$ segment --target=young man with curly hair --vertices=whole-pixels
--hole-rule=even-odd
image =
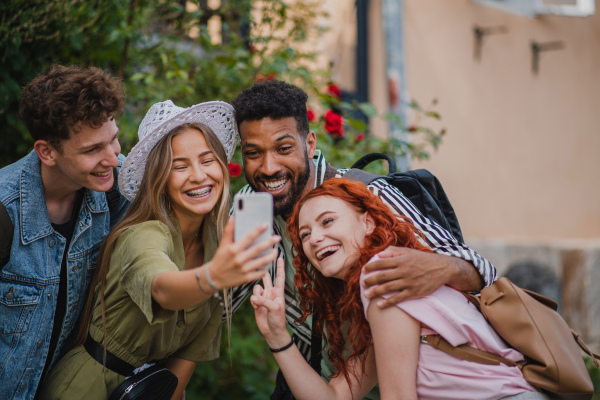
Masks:
[[[111,191],[116,178],[114,173],[123,161],[115,119],[121,115],[124,107],[124,94],[121,82],[99,68],[84,68],[53,65],[46,73],[35,78],[24,88],[19,114],[34,140],[34,150],[18,161],[0,170],[0,200],[6,208],[14,228],[9,262],[0,269],[0,399],[34,399],[39,384],[46,373],[69,348],[78,326],[78,319],[84,304],[101,242],[113,224],[119,220],[128,206],[127,200],[117,194],[111,201],[105,192]]]
[[[295,271],[292,262],[293,256],[291,240],[286,235],[285,221],[302,195],[308,192],[330,178],[343,176],[347,169],[336,169],[326,162],[323,154],[318,150],[315,133],[309,130],[306,105],[308,97],[304,91],[297,87],[281,81],[268,81],[258,83],[242,92],[232,103],[236,111],[236,120],[239,128],[245,175],[249,184],[240,192],[265,191],[274,196],[275,230],[283,239],[279,246],[280,255],[285,259],[287,320],[294,334],[294,342],[307,360],[311,357],[311,322],[309,318],[304,324],[298,324],[294,321],[302,314],[297,306],[293,282]],[[421,214],[416,208],[400,191],[380,178],[369,184],[368,188],[381,198],[394,212],[409,217],[418,229],[422,231],[433,252],[427,253],[407,248],[391,247],[379,254],[380,260],[369,264],[369,269],[378,271],[367,279],[366,284],[371,287],[366,293],[367,297],[376,299],[379,307],[388,307],[407,299],[422,297],[433,292],[443,285],[448,285],[464,291],[478,291],[485,285],[491,284],[496,278],[496,270],[490,263],[474,251],[458,241],[447,231]],[[240,305],[253,288],[250,284],[234,290],[234,308]],[[322,363],[321,375],[326,378],[334,372],[333,367],[325,357]],[[377,399],[379,395],[377,386],[366,398]],[[398,293],[386,300],[378,296],[391,292]]]

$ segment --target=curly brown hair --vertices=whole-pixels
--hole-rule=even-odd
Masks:
[[[319,317],[314,319],[313,323],[329,348],[327,352],[329,359],[338,370],[332,377],[342,373],[350,385],[350,376],[358,378],[364,374],[364,362],[366,358],[366,352],[373,340],[369,325],[365,317],[361,299],[359,282],[362,268],[374,255],[393,245],[431,252],[431,250],[420,242],[426,239],[407,217],[395,214],[380,198],[367,189],[363,183],[355,182],[342,178],[331,178],[308,193],[295,205],[294,210],[287,222],[288,232],[295,250],[293,262],[296,272],[294,279],[295,289],[300,297],[299,307],[303,314],[297,322],[305,322],[308,316],[314,312]],[[359,262],[350,268],[344,280],[324,276],[315,268],[311,267],[308,258],[304,253],[299,233],[299,213],[304,204],[309,200],[321,196],[330,196],[344,201],[361,213],[367,212],[374,222],[374,229],[370,235],[366,236],[364,246],[359,249]],[[351,360],[358,360],[363,366],[362,370],[356,371],[349,367]]]
[[[71,133],[78,133],[86,123],[91,128],[100,128],[108,119],[117,118],[122,114],[124,106],[124,91],[121,81],[101,69],[93,67],[85,68],[74,66],[51,65],[45,73],[38,76],[25,86],[20,104],[19,116],[26,126],[34,141],[45,140],[60,151],[62,141],[68,139]]]

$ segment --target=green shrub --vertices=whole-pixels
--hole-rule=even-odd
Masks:
[[[311,124],[318,137],[318,146],[333,166],[348,167],[361,155],[376,151],[399,156],[427,157],[431,148],[436,149],[444,131],[435,132],[421,125],[406,126],[396,115],[377,111],[372,105],[341,100],[331,81],[329,71],[312,69],[316,53],[299,49],[312,47],[299,45],[323,32],[317,21],[328,16],[320,10],[320,2],[315,0],[277,1],[223,0],[220,10],[210,10],[199,0],[197,10],[186,10],[178,0],[99,0],[68,2],[61,0],[33,0],[24,8],[22,0],[6,0],[0,3],[0,122],[5,133],[0,144],[0,166],[16,161],[32,149],[32,141],[25,127],[17,118],[21,87],[52,63],[99,66],[122,77],[126,92],[125,112],[119,122],[122,151],[125,155],[137,141],[137,126],[152,103],[169,99],[181,106],[189,106],[198,102],[218,99],[228,101],[258,80],[281,79],[302,87],[309,95],[309,105],[317,114]],[[225,331],[220,360],[199,363],[187,389],[187,399],[266,399],[272,391],[276,368],[275,362],[256,326],[251,306],[247,303],[234,315],[230,350]],[[383,118],[395,125],[402,134],[388,140],[378,139],[369,134],[368,118]],[[206,25],[208,18],[216,14],[222,18],[222,42],[214,45]],[[423,109],[415,101],[408,106],[420,117],[439,119],[439,115],[430,107]],[[232,192],[236,191],[246,183],[243,173],[232,179]],[[327,112],[343,127],[343,132],[324,119]],[[241,155],[237,149],[232,164],[241,164]],[[385,166],[377,165],[372,172],[384,172]],[[339,121],[331,112],[342,117]]]
[[[594,395],[592,400],[600,400],[600,368],[596,367],[590,356],[584,356],[585,363],[591,378],[594,385]]]

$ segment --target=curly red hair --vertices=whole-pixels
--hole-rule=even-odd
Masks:
[[[361,183],[341,178],[334,178],[328,180],[304,196],[295,206],[292,214],[288,220],[288,232],[296,251],[293,261],[296,272],[294,279],[295,288],[300,296],[299,306],[303,313],[297,322],[304,322],[309,315],[315,313],[318,317],[313,319],[314,326],[324,339],[325,346],[329,345],[328,355],[329,359],[337,369],[336,376],[342,372],[350,385],[350,377],[364,374],[364,370],[356,371],[348,367],[352,360],[359,361],[363,365],[366,358],[366,351],[372,342],[372,337],[369,325],[365,317],[361,300],[359,283],[362,267],[376,254],[390,246],[405,247],[430,252],[418,239],[424,237],[407,217],[396,214]],[[374,222],[374,231],[366,236],[364,245],[359,251],[359,263],[350,268],[344,281],[335,278],[325,277],[315,268],[309,268],[309,261],[304,253],[299,235],[299,213],[303,205],[309,200],[320,196],[329,196],[337,198],[348,203],[361,213],[367,212]],[[349,357],[343,356],[349,352]]]

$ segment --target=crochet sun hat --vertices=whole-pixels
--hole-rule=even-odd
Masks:
[[[200,123],[206,125],[215,133],[225,150],[229,163],[235,150],[238,131],[234,116],[234,109],[230,104],[220,101],[212,101],[197,104],[187,108],[178,107],[170,99],[153,105],[149,110],[140,125],[138,132],[139,141],[132,149],[126,158],[119,173],[118,180],[120,192],[131,202],[135,197],[144,173],[149,153],[161,139],[175,128],[186,123]]]

